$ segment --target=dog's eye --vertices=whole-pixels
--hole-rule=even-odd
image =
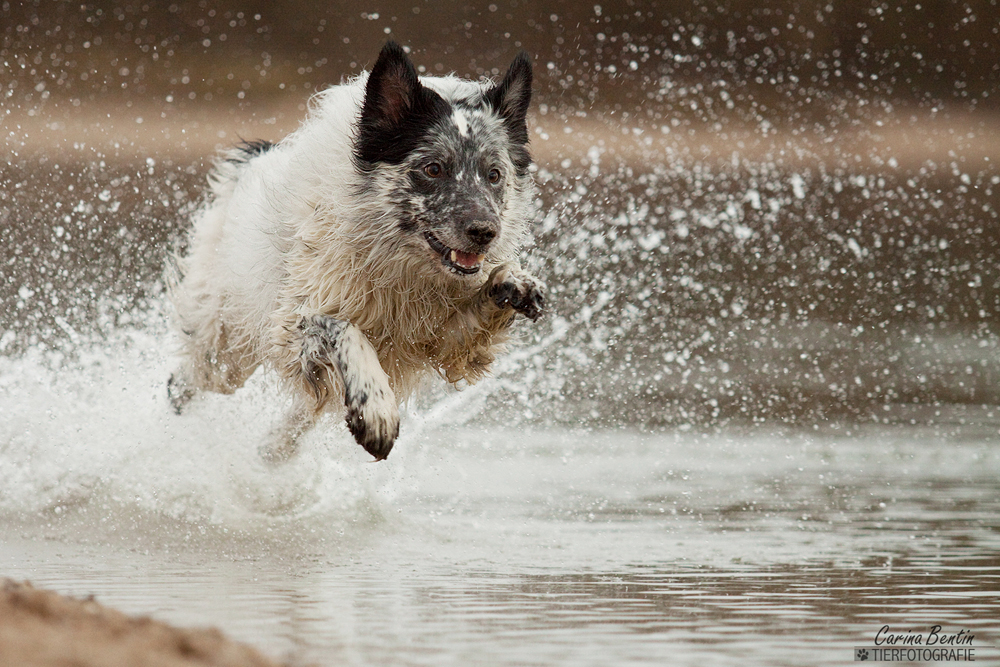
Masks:
[[[444,169],[439,163],[433,162],[424,167],[424,172],[428,177],[433,178],[441,178],[444,174]]]
[[[494,168],[488,172],[488,179],[489,183],[494,184],[498,184],[501,178],[501,174],[499,170]]]

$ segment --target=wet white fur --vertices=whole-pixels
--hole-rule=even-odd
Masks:
[[[316,95],[304,125],[276,146],[246,162],[220,161],[212,175],[210,200],[195,216],[187,255],[177,260],[177,276],[170,284],[182,341],[183,364],[175,375],[175,392],[236,391],[261,363],[275,369],[295,398],[295,407],[280,439],[290,442],[325,409],[343,409],[344,383],[355,383],[370,397],[383,391],[388,398],[370,410],[371,427],[391,432],[398,427],[397,403],[412,391],[424,375],[437,372],[451,382],[474,382],[484,375],[505,340],[515,311],[498,306],[486,296],[491,271],[495,281],[524,274],[517,260],[534,191],[530,178],[508,178],[500,235],[493,241],[480,272],[467,278],[449,274],[419,234],[401,234],[389,200],[407,177],[405,169],[383,165],[369,175],[359,175],[351,160],[367,74]],[[305,366],[317,357],[301,327],[304,318],[322,314],[349,326],[350,379],[328,359],[318,391]],[[449,77],[420,79],[449,101],[481,94],[489,85]],[[497,141],[506,136],[501,120],[491,113],[463,114],[464,130]],[[505,155],[508,174],[514,169]]]

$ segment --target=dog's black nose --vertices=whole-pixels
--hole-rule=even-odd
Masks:
[[[486,222],[473,222],[466,228],[465,233],[470,240],[477,245],[484,248],[490,244],[497,235],[497,231],[494,226]]]

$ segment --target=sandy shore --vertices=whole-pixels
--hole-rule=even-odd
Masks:
[[[564,116],[532,112],[530,119],[532,152],[540,166],[550,168],[579,168],[595,160],[640,165],[678,161],[771,163],[787,168],[805,168],[819,164],[838,165],[856,170],[916,169],[928,162],[950,162],[960,157],[966,169],[982,165],[1000,153],[1000,115],[985,113],[937,114],[923,110],[903,110],[895,114],[873,112],[833,132],[830,128],[762,127],[733,120],[722,129],[689,119],[680,127],[667,131],[634,128],[634,117],[625,120],[616,115]],[[298,127],[307,112],[305,98],[257,105],[252,111],[206,105],[183,108],[152,102],[124,107],[98,103],[75,107],[56,103],[44,109],[10,109],[0,124],[14,130],[0,140],[16,156],[24,152],[46,154],[55,158],[96,152],[104,158],[140,162],[149,157],[184,161],[210,159],[220,150],[234,145],[241,139],[279,140]]]
[[[78,600],[8,579],[0,579],[0,667],[50,667],[71,665],[75,667],[182,667],[205,666],[230,667],[276,667],[280,664],[265,657],[252,647],[229,640],[217,629],[179,629],[147,617],[131,617],[90,599]]]

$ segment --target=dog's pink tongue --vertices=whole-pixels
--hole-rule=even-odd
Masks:
[[[481,255],[465,252],[458,250],[453,250],[453,261],[463,267],[468,268],[472,268],[479,264],[481,260]]]

